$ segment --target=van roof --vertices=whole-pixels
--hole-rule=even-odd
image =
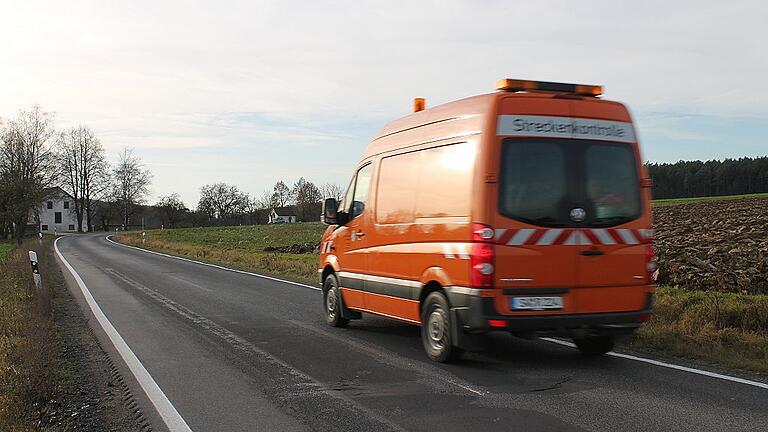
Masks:
[[[506,98],[522,98],[551,99],[562,94],[551,92],[530,92],[514,93],[505,91],[494,92],[465,98],[435,106],[394,120],[385,125],[366,148],[361,160],[367,159],[371,156],[402,147],[403,141],[413,141],[423,142],[451,137],[463,132],[467,133],[471,132],[480,133],[484,126],[488,115],[493,115],[500,100]],[[623,104],[600,98],[583,98],[575,95],[574,99],[584,99],[603,104],[620,105],[624,111]],[[404,135],[410,135],[407,139]]]

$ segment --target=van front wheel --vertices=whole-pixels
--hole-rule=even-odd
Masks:
[[[603,355],[612,350],[614,346],[614,339],[610,336],[591,336],[593,337],[579,338],[574,338],[574,342],[579,350],[585,355],[594,356],[598,356]]]
[[[422,308],[421,325],[421,335],[424,348],[429,358],[437,362],[448,362],[458,360],[462,353],[461,349],[455,346],[451,332],[451,317],[448,302],[444,294],[440,292],[433,292],[426,297]]]
[[[326,321],[328,324],[334,327],[345,327],[349,322],[349,320],[341,316],[341,305],[339,287],[337,279],[332,273],[326,277],[323,286],[323,294],[324,313]]]

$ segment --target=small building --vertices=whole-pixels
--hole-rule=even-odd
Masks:
[[[48,190],[45,199],[37,210],[36,208],[33,216],[39,232],[46,233],[77,232],[77,219],[74,207],[74,200],[69,194],[59,187],[55,187]],[[86,230],[84,219],[83,231]]]
[[[273,208],[270,213],[268,219],[267,223],[271,224],[288,223],[297,223],[297,212],[295,207],[291,206],[289,207],[285,207]]]

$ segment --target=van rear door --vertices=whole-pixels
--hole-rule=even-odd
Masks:
[[[584,206],[586,213],[584,233],[579,250],[579,271],[578,286],[588,287],[627,286],[648,284],[645,272],[646,250],[650,232],[641,223],[640,219],[643,213],[643,207],[637,161],[633,147],[628,144],[601,144],[586,147],[583,156],[583,180],[585,188]]]
[[[502,139],[501,145],[497,230],[496,272],[498,285],[509,294],[534,295],[561,295],[565,301],[560,313],[593,312],[627,307],[623,303],[635,305],[637,299],[620,299],[624,294],[605,290],[597,291],[582,289],[596,287],[622,287],[647,284],[644,273],[647,230],[642,229],[643,211],[636,153],[632,144],[598,140],[523,137]],[[535,289],[511,291],[522,287]],[[611,305],[603,305],[605,296]]]
[[[496,286],[504,289],[506,302],[495,305],[499,311],[509,313],[517,310],[512,309],[513,298],[517,295],[555,296],[563,299],[563,309],[554,308],[553,312],[561,313],[575,311],[575,305],[571,298],[570,288],[576,286],[578,269],[577,255],[572,244],[574,231],[568,218],[573,199],[578,193],[578,186],[573,180],[578,167],[571,162],[570,149],[558,140],[507,138],[501,144],[498,208],[494,224],[496,231],[496,247],[495,262]]]

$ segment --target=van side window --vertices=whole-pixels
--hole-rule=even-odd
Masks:
[[[350,219],[353,219],[358,216],[364,211],[368,196],[372,172],[372,164],[368,164],[358,171],[355,185]]]
[[[412,223],[417,219],[470,216],[472,176],[476,152],[476,146],[472,141],[436,147],[382,158],[378,181],[376,215],[376,222],[380,224],[393,224]]]
[[[432,148],[420,151],[418,191],[414,211],[415,218],[463,217],[470,215],[472,177],[475,161],[476,147],[473,142],[460,143]]]
[[[381,158],[376,199],[376,222],[380,224],[392,224],[413,223],[419,173],[419,151]]]

